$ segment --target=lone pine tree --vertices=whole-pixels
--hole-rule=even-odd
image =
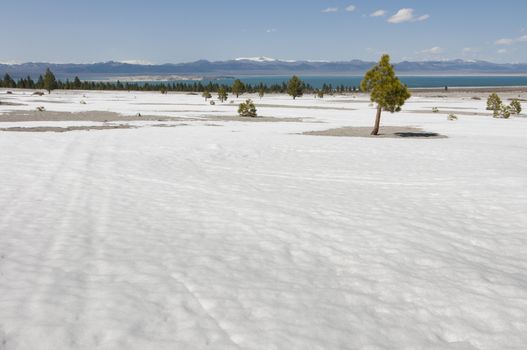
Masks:
[[[396,77],[393,65],[390,64],[390,59],[389,55],[383,55],[378,64],[373,67],[365,74],[364,78],[361,82],[361,90],[370,93],[370,97],[371,101],[377,104],[377,111],[374,128],[370,135],[378,135],[380,124],[381,114],[383,110],[388,111],[392,113],[400,111],[403,104],[411,96],[405,84],[401,83],[399,79]]]
[[[244,93],[246,88],[244,83],[241,80],[237,79],[236,79],[233,84],[232,87],[232,91],[236,96],[238,99],[239,95],[240,95]]]
[[[299,97],[303,96],[305,85],[303,81],[297,76],[295,75],[288,81],[287,86],[287,93],[295,99],[297,98],[295,97]]]
[[[49,92],[47,93],[51,93],[52,90],[56,89],[57,85],[57,82],[55,76],[51,71],[49,68],[47,68],[43,79],[43,88]]]
[[[218,91],[218,100],[221,102],[223,102],[227,100],[228,96],[228,94],[225,88],[224,87],[220,87]]]

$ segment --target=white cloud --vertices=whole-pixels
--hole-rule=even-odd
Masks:
[[[499,54],[505,54],[509,51],[506,49],[500,49],[496,52]]]
[[[395,14],[388,19],[389,24],[390,23],[397,24],[405,22],[410,22],[423,21],[431,17],[427,14],[416,17],[414,15],[414,9],[410,8],[402,8]]]
[[[371,17],[381,17],[385,16],[386,12],[385,10],[380,9],[378,10],[377,10],[370,14]]]
[[[408,21],[411,21],[413,17],[413,11],[415,10],[408,8],[405,8],[401,9],[394,15],[388,19],[388,22],[396,24]]]
[[[416,20],[418,21],[422,21],[426,20],[431,16],[427,14],[426,14],[424,15],[423,15],[417,18]]]
[[[420,53],[427,54],[433,54],[433,55],[442,53],[443,51],[444,53],[444,49],[440,47],[436,46],[437,47],[432,47],[432,48],[421,51]]]
[[[356,8],[357,7],[353,5],[349,5],[345,10],[348,12],[353,12]]]
[[[527,35],[523,35],[523,36],[516,38],[512,39],[510,38],[506,38],[500,39],[495,42],[496,45],[514,45],[512,44],[527,42]]]
[[[500,39],[495,42],[496,45],[512,45],[514,43],[514,39],[510,39],[505,38],[501,39]]]
[[[272,33],[277,32],[277,29],[275,28],[270,28],[272,29],[268,29],[267,28],[266,33]]]
[[[338,8],[336,7],[329,7],[327,8],[323,10],[322,9],[322,13],[333,13],[338,12]]]
[[[9,65],[13,65],[20,64],[23,62],[21,61],[10,60],[6,61],[0,61],[0,64]]]
[[[152,65],[154,64],[150,61],[144,60],[131,59],[133,60],[122,60],[118,61],[118,62],[126,64],[139,65]]]

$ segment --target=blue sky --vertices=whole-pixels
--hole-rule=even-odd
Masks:
[[[467,59],[482,59],[497,62],[527,62],[527,0],[502,0],[497,2],[469,0],[305,0],[299,1],[277,0],[176,1],[164,0],[85,0],[26,0],[22,1],[2,1],[0,13],[0,62],[18,62],[37,61],[58,62],[141,61],[154,63],[185,62],[199,59],[220,60],[242,57],[264,56],[282,59],[338,60],[362,59],[375,61],[382,52],[390,53],[394,61],[462,58]]]

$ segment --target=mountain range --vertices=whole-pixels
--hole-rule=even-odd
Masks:
[[[255,57],[253,58],[241,58],[223,61],[198,60],[193,62],[173,64],[141,64],[112,61],[106,62],[84,64],[66,63],[42,63],[0,64],[0,74],[8,73],[14,78],[20,78],[29,75],[35,78],[42,74],[48,66],[58,78],[64,79],[78,76],[82,79],[111,79],[117,77],[150,76],[205,77],[233,76],[286,75],[363,75],[375,62],[356,60],[335,62],[299,60],[301,61],[282,60],[265,57]],[[492,75],[527,74],[527,63],[510,63],[504,64],[473,60],[422,61],[418,62],[404,61],[395,64],[397,73],[403,75]]]

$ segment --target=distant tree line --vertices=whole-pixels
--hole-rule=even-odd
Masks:
[[[238,79],[235,80],[232,85],[222,84],[212,82],[204,83],[200,81],[192,82],[153,83],[149,82],[140,83],[136,82],[106,81],[81,81],[77,76],[72,80],[57,80],[52,72],[48,68],[43,76],[41,74],[35,82],[30,76],[16,80],[13,79],[9,74],[5,74],[2,80],[0,80],[0,88],[44,89],[49,92],[54,89],[69,90],[107,90],[130,91],[158,91],[165,93],[170,91],[183,92],[193,92],[200,93],[207,92],[211,93],[226,92],[238,96],[244,93],[257,93],[261,97],[266,93],[289,93],[293,92],[293,97],[298,97],[310,93],[320,96],[327,94],[359,91],[356,86],[352,86],[325,84],[320,88],[315,88],[311,85],[302,81],[296,77],[292,78],[294,85],[292,89],[290,81],[279,84],[247,84]]]

